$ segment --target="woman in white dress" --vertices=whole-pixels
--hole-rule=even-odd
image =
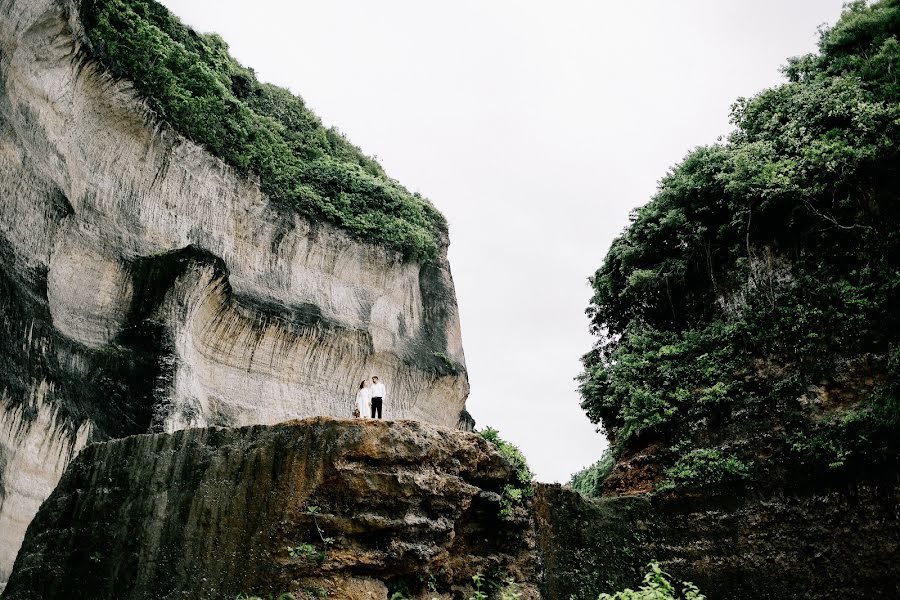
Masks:
[[[369,414],[370,409],[371,397],[370,390],[368,386],[368,380],[363,380],[360,384],[356,399],[356,404],[353,416],[365,418],[365,416]]]

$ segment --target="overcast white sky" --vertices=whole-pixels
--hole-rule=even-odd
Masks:
[[[648,0],[644,2],[487,0],[319,0],[163,0],[164,4],[199,31],[218,31],[241,62],[255,69],[260,79],[298,92],[327,125],[335,125],[368,155],[376,155],[391,176],[431,199],[450,221],[450,256],[461,313],[464,343],[472,390],[467,406],[481,426],[492,425],[523,450],[540,480],[566,482],[570,474],[598,459],[606,442],[581,412],[573,378],[580,372],[579,357],[591,347],[584,310],[591,294],[586,278],[599,266],[612,240],[627,223],[628,211],[650,199],[661,176],[691,149],[728,132],[728,109],[737,96],[748,96],[781,80],[778,69],[788,57],[814,50],[817,25],[837,20],[843,0]]]

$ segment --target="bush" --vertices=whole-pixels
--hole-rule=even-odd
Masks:
[[[258,82],[254,72],[240,64],[228,54],[227,44],[216,34],[199,35],[154,0],[81,0],[80,11],[92,51],[117,76],[127,78],[155,112],[178,131],[244,173],[257,173],[262,190],[277,204],[313,218],[328,221],[359,237],[401,251],[407,259],[426,260],[437,256],[446,225],[444,218],[427,200],[408,191],[387,176],[375,161],[365,156],[334,129],[326,129],[300,98],[281,88]]]
[[[694,584],[687,582],[681,583],[681,593],[679,594],[675,585],[671,581],[671,576],[661,570],[655,561],[648,565],[649,572],[645,575],[642,586],[637,590],[626,589],[611,595],[604,593],[600,594],[598,600],[705,600],[705,597]]]
[[[750,466],[734,456],[724,456],[720,451],[715,449],[704,448],[692,450],[679,458],[674,465],[665,471],[667,479],[660,487],[664,489],[670,489],[684,487],[702,487],[738,481],[749,478],[751,471]]]
[[[611,445],[605,451],[600,460],[593,464],[572,475],[569,484],[572,488],[584,495],[590,497],[598,497],[602,495],[602,488],[604,482],[611,472],[615,465],[616,454]]]
[[[501,503],[501,518],[512,518],[514,507],[523,505],[532,495],[532,485],[533,475],[524,456],[518,447],[500,438],[498,430],[491,427],[487,427],[477,433],[494,445],[513,467],[516,483],[504,487]]]

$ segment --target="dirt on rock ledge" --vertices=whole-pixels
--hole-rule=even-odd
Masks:
[[[291,592],[298,598],[385,599],[398,590],[408,598],[469,598],[473,574],[514,578],[524,598],[537,598],[531,522],[524,510],[510,519],[500,518],[500,493],[515,476],[501,455],[480,436],[409,421],[340,420],[322,417],[270,426],[194,429],[169,434],[141,435],[88,446],[73,462],[28,529],[5,594],[11,600],[67,598],[78,599],[234,598],[242,593],[266,596]]]

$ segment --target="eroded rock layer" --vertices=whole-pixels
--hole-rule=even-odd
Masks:
[[[348,416],[358,381],[378,373],[388,385],[387,417],[419,419],[453,428],[458,424],[468,391],[454,290],[444,246],[438,259],[426,265],[402,260],[398,253],[353,239],[338,229],[275,208],[253,183],[158,120],[125,81],[115,80],[87,52],[75,2],[68,0],[0,0],[0,396],[0,587],[6,578],[28,521],[52,489],[69,459],[88,441],[150,431],[170,431],[189,426],[267,424],[314,415]]]
[[[514,577],[523,598],[535,598],[531,526],[524,512],[510,518],[500,518],[502,489],[516,477],[502,456],[479,435],[437,428],[414,421],[387,422],[317,418],[273,426],[191,429],[169,434],[140,435],[89,446],[79,454],[30,526],[5,595],[13,600],[65,598],[233,598],[240,593],[305,595],[309,591],[347,600],[388,598],[388,589],[410,598],[469,598],[473,574]]]

